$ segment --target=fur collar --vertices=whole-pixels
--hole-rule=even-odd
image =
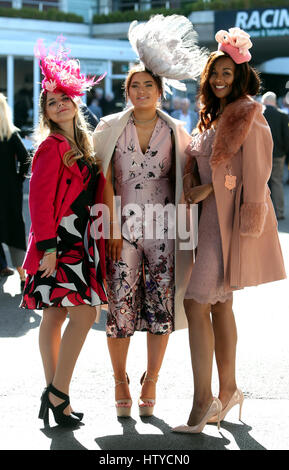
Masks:
[[[215,135],[210,162],[212,167],[214,167],[232,157],[236,154],[242,145],[246,138],[257,113],[262,111],[262,106],[260,103],[256,102],[249,96],[245,96],[227,105],[220,119]]]

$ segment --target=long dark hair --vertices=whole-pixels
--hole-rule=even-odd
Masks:
[[[200,83],[200,88],[198,97],[201,109],[200,110],[200,119],[198,123],[198,129],[202,132],[206,129],[210,128],[212,123],[217,117],[220,107],[220,100],[214,95],[209,82],[214,67],[217,61],[221,58],[230,56],[221,51],[216,51],[211,53],[201,76]],[[227,104],[247,95],[254,96],[260,92],[261,82],[258,72],[246,62],[241,64],[235,64],[234,80],[231,93],[227,98]]]

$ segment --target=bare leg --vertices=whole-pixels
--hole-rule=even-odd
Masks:
[[[194,394],[193,407],[188,421],[188,425],[193,426],[199,423],[208,409],[213,399],[211,387],[213,355],[214,351],[214,337],[212,324],[210,316],[210,304],[200,304],[192,299],[185,299],[184,304],[189,326],[189,339],[194,380]]]
[[[130,337],[124,338],[112,338],[108,337],[107,339],[108,347],[110,355],[115,378],[115,379],[126,383],[118,385],[115,389],[115,400],[127,399],[131,399],[129,387],[126,381],[126,366],[128,350],[130,342]]]
[[[235,320],[232,308],[232,299],[224,303],[219,302],[212,306],[212,316],[215,341],[215,352],[220,384],[219,396],[224,408],[237,388],[235,374],[236,349],[237,339],[237,332]]]
[[[18,271],[21,281],[25,280],[26,278],[25,270],[20,266],[19,266],[17,267],[16,268],[17,272]]]
[[[53,380],[53,385],[62,392],[69,395],[69,387],[75,365],[87,335],[94,322],[96,315],[96,308],[86,305],[80,305],[73,307],[68,307],[69,315],[69,321],[62,338],[60,346],[58,360],[55,373]],[[64,401],[50,394],[49,398],[55,406]],[[66,407],[65,413],[70,414],[71,407]]]
[[[46,381],[47,385],[51,383],[54,377],[58,360],[58,358],[61,340],[61,329],[67,315],[67,309],[63,308],[50,307],[43,310],[43,315],[39,331],[39,346],[43,364]]]
[[[169,338],[169,334],[165,335],[158,335],[147,333],[147,377],[156,379],[159,373],[163,360],[167,346]],[[155,399],[156,391],[156,383],[149,381],[144,381],[142,387],[141,398],[148,398]]]

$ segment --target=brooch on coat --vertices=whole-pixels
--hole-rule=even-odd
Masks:
[[[233,193],[233,191],[236,187],[236,183],[237,177],[233,175],[232,174],[232,167],[228,165],[226,167],[227,173],[225,176],[225,187]]]

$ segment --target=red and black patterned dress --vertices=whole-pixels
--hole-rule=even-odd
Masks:
[[[90,232],[95,219],[91,214],[91,206],[94,204],[98,178],[96,165],[89,166],[83,159],[77,160],[83,179],[84,189],[70,207],[63,217],[57,230],[57,263],[55,272],[49,277],[40,278],[43,272],[39,271],[34,275],[28,275],[23,293],[23,297],[20,307],[35,310],[50,307],[64,307],[75,306],[84,304],[94,306],[106,304],[107,300],[100,263],[97,241]]]

